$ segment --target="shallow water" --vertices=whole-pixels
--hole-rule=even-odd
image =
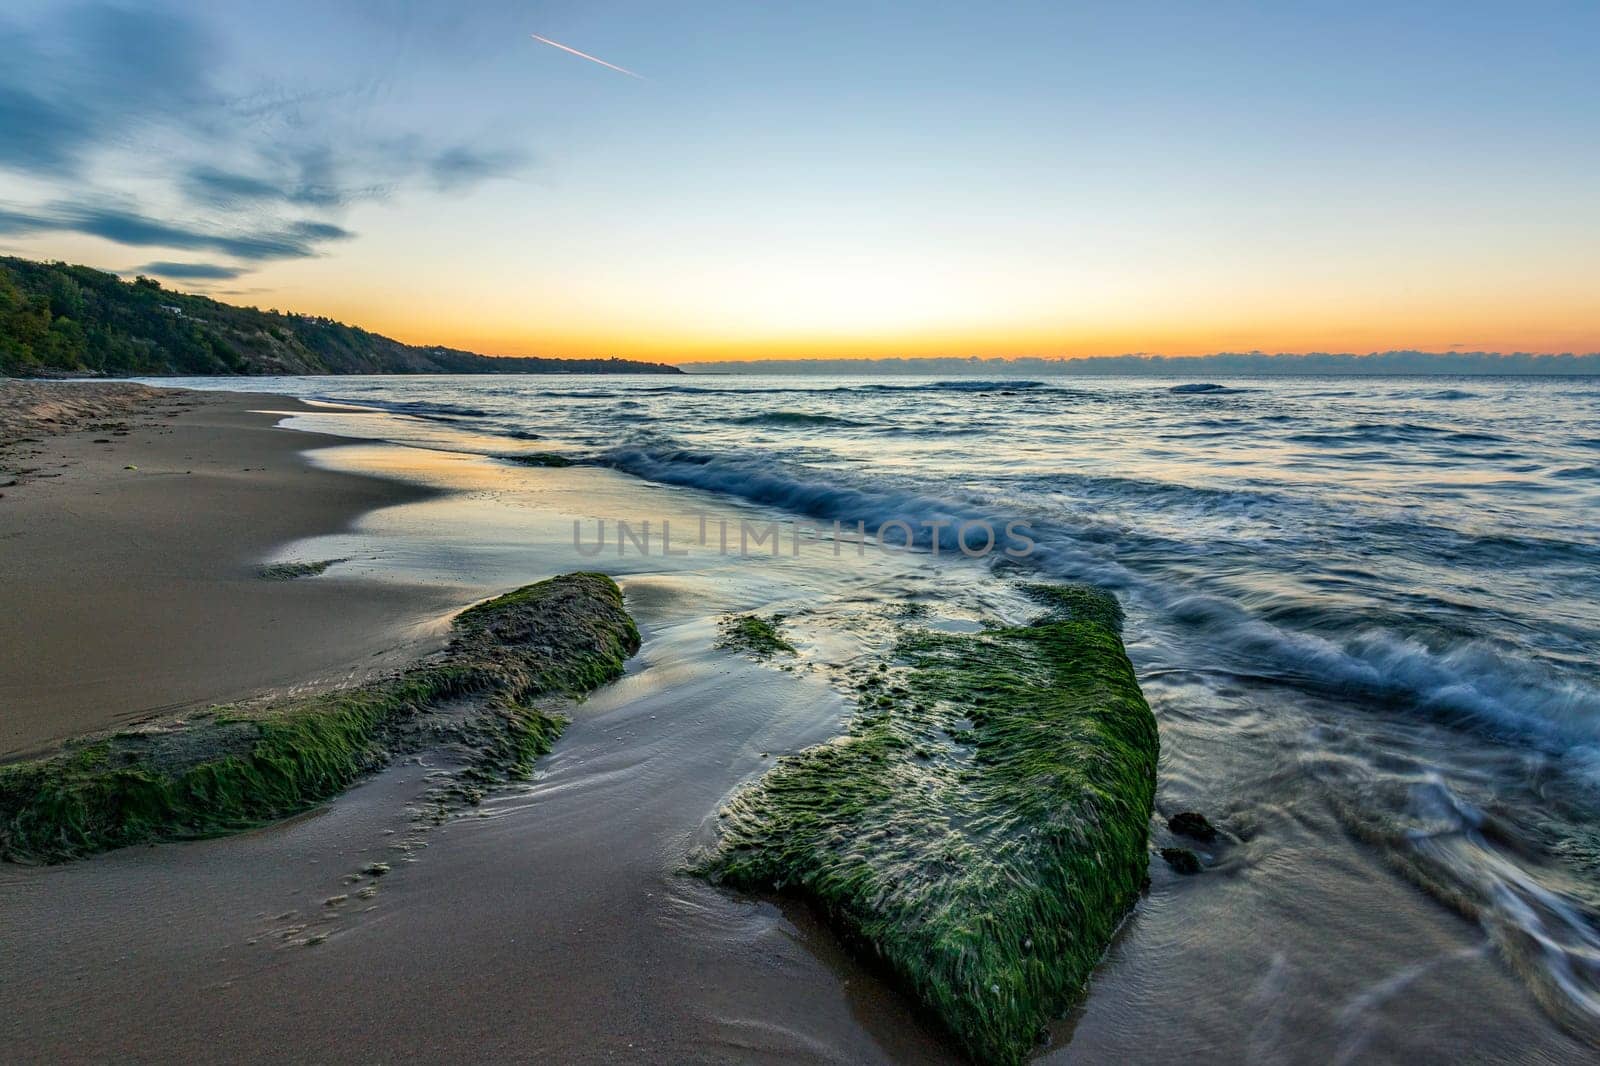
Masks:
[[[730,608],[764,605],[779,586],[808,588],[818,659],[848,652],[849,614],[908,590],[879,575],[834,581],[829,542],[809,543],[799,560],[737,559],[693,549],[688,559],[586,559],[572,549],[569,516],[694,524],[696,512],[877,525],[897,517],[922,530],[918,553],[869,564],[941,575],[917,591],[952,616],[1007,604],[1006,576],[1034,573],[1113,587],[1129,609],[1128,647],[1163,728],[1162,811],[1202,808],[1229,833],[1204,877],[1181,881],[1158,867],[1155,888],[1103,968],[1069,1047],[1211,1052],[1217,1058],[1494,1056],[1496,1049],[1562,1062],[1600,1025],[1600,797],[1600,687],[1593,656],[1600,630],[1600,382],[1586,379],[1230,379],[1221,390],[1171,391],[1186,382],[1120,378],[1007,381],[708,377],[252,379],[249,386],[384,411],[318,415],[315,426],[423,446],[477,465],[483,456],[557,451],[613,472],[495,468],[522,488],[484,487],[499,509],[452,530],[412,509],[413,525],[361,545],[337,540],[293,550],[309,557],[357,556],[354,570],[485,588],[538,558],[549,572],[578,565],[693,574],[722,589]],[[923,521],[1025,521],[1038,547],[1011,570],[960,558],[948,527],[935,560]],[[549,504],[560,481],[562,522],[532,523],[528,516]],[[1163,1017],[1137,1026],[1134,1003]],[[1414,1024],[1424,1014],[1449,1030]]]
[[[684,872],[726,793],[782,755],[835,735],[849,707],[826,667],[856,656],[882,626],[880,605],[923,594],[939,577],[917,557],[869,556],[824,569],[786,560],[766,569],[635,556],[610,560],[645,641],[624,678],[565,710],[573,720],[530,783],[502,790],[434,826],[423,792],[448,765],[437,752],[404,760],[315,813],[233,838],[118,852],[59,867],[0,869],[0,1034],[11,1062],[113,1057],[217,1061],[444,1060],[925,1062],[955,1061],[905,1003],[853,963],[806,912],[719,891]],[[633,506],[689,524],[680,495],[601,470],[526,470],[463,454],[359,443],[314,454],[322,465],[408,475],[447,494],[368,515],[350,531],[289,545],[284,558],[338,558],[341,579],[434,583],[458,592],[462,602],[588,563],[563,542],[562,527],[589,506]],[[714,646],[722,612],[756,607],[788,611],[800,655],[783,670]],[[346,881],[374,859],[394,865],[380,880]]]

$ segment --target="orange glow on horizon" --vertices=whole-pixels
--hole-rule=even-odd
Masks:
[[[623,358],[683,364],[765,360],[923,358],[1088,358],[1132,353],[1189,356],[1229,352],[1304,353],[1365,353],[1398,350],[1433,352],[1472,351],[1543,354],[1600,352],[1600,327],[1530,322],[1441,325],[1431,322],[1363,323],[1359,328],[1336,322],[1277,325],[1076,329],[961,330],[849,335],[845,334],[725,336],[682,336],[660,331],[589,333],[561,331],[499,331],[452,323],[455,328],[411,320],[397,321],[386,329],[380,314],[348,319],[409,344],[446,346],[496,356],[539,356],[561,358]]]
[[[523,291],[508,297],[441,271],[419,286],[339,272],[343,287],[314,287],[297,277],[274,293],[277,306],[321,313],[416,345],[438,344],[489,355],[637,359],[683,364],[717,361],[928,357],[1069,358],[1141,353],[1181,356],[1233,352],[1491,351],[1548,354],[1600,352],[1600,309],[1584,286],[1587,274],[1574,270],[1555,283],[1509,287],[1485,279],[1441,279],[1432,291],[1343,276],[1316,287],[1302,280],[1191,275],[1142,286],[1129,278],[1045,278],[1025,273],[906,277],[886,268],[877,282],[868,270],[797,269],[787,263],[785,271],[752,277],[647,271],[633,277],[530,276]]]

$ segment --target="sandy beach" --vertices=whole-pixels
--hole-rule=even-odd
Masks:
[[[913,607],[918,625],[958,634],[1031,617],[1028,600],[975,562],[920,553],[813,551],[742,559],[692,545],[682,558],[609,546],[600,557],[577,550],[571,524],[627,515],[692,531],[699,522],[778,521],[786,545],[800,522],[757,503],[592,466],[524,465],[513,458],[553,444],[483,431],[458,415],[487,399],[367,411],[306,404],[282,395],[228,393],[143,396],[132,410],[92,416],[127,428],[42,434],[3,453],[7,469],[27,469],[0,501],[6,551],[6,612],[3,722],[11,753],[180,707],[355,678],[432,650],[461,606],[561,573],[600,569],[615,577],[644,642],[621,678],[560,709],[572,721],[529,780],[443,811],[432,796],[461,766],[444,752],[411,754],[305,814],[226,838],[126,848],[57,866],[0,865],[0,1045],[19,1063],[95,1058],[288,1062],[365,1059],[883,1063],[958,1061],[946,1035],[806,906],[717,887],[688,872],[732,794],[793,754],[839,735],[857,703],[850,680],[878,663]],[[1035,1048],[1038,1061],[1308,1061],[1335,1047],[1348,1060],[1581,1062],[1580,1044],[1553,1025],[1480,929],[1437,904],[1342,828],[1315,776],[1285,776],[1295,757],[1245,748],[1187,710],[1197,684],[1179,673],[1140,679],[1163,716],[1160,809],[1216,793],[1236,797],[1209,807],[1229,832],[1194,878],[1153,860],[1148,889],[1092,977],[1090,994]],[[763,662],[717,643],[724,614],[779,613],[795,655]],[[288,581],[263,580],[263,565],[339,560],[325,572]],[[1462,1001],[1497,1003],[1496,1011],[1462,1012]]]
[[[658,558],[609,559],[648,643],[623,680],[568,711],[575,719],[533,780],[433,824],[428,791],[456,766],[439,751],[407,759],[310,814],[223,839],[118,851],[65,865],[0,867],[8,931],[0,995],[0,1036],[17,1062],[114,1055],[242,1061],[428,1056],[508,1062],[543,1052],[568,1061],[956,1061],[910,1005],[852,959],[805,908],[740,897],[685,875],[685,859],[707,836],[719,798],[771,766],[770,758],[829,738],[847,709],[821,669],[790,675],[713,646],[721,610],[803,602],[811,568],[778,566],[779,574],[663,571]],[[275,395],[145,397],[113,456],[85,429],[25,443],[31,465],[63,476],[5,519],[20,531],[56,532],[111,555],[62,585],[32,578],[25,611],[7,613],[15,634],[59,634],[28,620],[83,626],[126,649],[95,680],[104,699],[89,714],[71,694],[83,685],[32,638],[11,646],[7,682],[31,713],[15,727],[24,748],[189,703],[342,679],[430,649],[454,608],[534,578],[593,565],[572,550],[567,529],[574,507],[644,508],[692,527],[684,500],[601,471],[524,469],[479,458],[305,432],[325,414]],[[376,559],[294,582],[262,581],[261,562],[296,534],[295,557]],[[110,587],[111,603],[85,617],[49,613],[53,600],[90,605]],[[73,552],[57,543],[29,558],[66,564]],[[133,484],[127,464],[168,475]],[[199,612],[221,595],[226,623]],[[360,874],[376,861],[395,868],[381,880]],[[384,973],[382,995],[356,992]],[[360,472],[405,473],[408,484]]]
[[[1600,4],[1513,5],[725,4],[263,4],[88,0],[0,8],[0,1063],[578,1063],[866,1066],[1600,1066],[1600,199],[1593,195]]]
[[[232,701],[278,687],[327,684],[378,670],[417,653],[442,633],[442,612],[459,602],[446,590],[388,584],[262,579],[262,562],[273,547],[310,534],[336,531],[371,509],[426,497],[428,491],[402,481],[316,468],[303,453],[348,441],[274,428],[288,415],[308,408],[281,396],[158,391],[122,384],[0,382],[0,402],[9,412],[0,446],[0,577],[0,757],[36,750],[56,741],[202,701]],[[52,398],[63,392],[74,396],[68,407]]]

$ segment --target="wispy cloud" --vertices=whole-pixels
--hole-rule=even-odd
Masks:
[[[363,109],[382,96],[382,87],[353,75],[351,87],[298,86],[291,93],[264,79],[254,84],[203,14],[155,9],[134,11],[111,3],[92,2],[46,9],[31,23],[0,16],[6,58],[0,65],[0,196],[10,191],[11,204],[0,201],[0,234],[33,235],[56,232],[87,234],[131,246],[207,251],[251,263],[311,256],[354,235],[337,223],[342,210],[355,202],[385,199],[408,187],[455,193],[489,179],[515,175],[529,160],[516,145],[440,137],[435,129],[406,128],[408,114],[397,110],[375,118]],[[36,189],[48,186],[48,201],[28,203],[22,189]],[[6,171],[32,181],[6,190]]]
[[[536,34],[529,34],[533,39],[578,57],[637,79],[646,80],[644,76],[626,68],[614,64],[561,43]]]
[[[301,258],[315,256],[318,244],[351,238],[354,234],[333,223],[303,220],[262,229],[215,230],[166,222],[123,207],[60,202],[31,210],[0,209],[0,234],[22,236],[48,232],[73,232],[93,236],[124,245],[212,251],[248,261]]]
[[[151,274],[174,279],[207,281],[212,280],[233,280],[248,272],[245,268],[208,263],[189,263],[157,261],[133,268],[133,272],[141,274]]]
[[[449,190],[470,185],[489,178],[508,176],[527,164],[529,158],[521,151],[502,149],[486,149],[458,146],[431,155],[426,162],[426,168],[435,186],[440,189]]]
[[[197,20],[159,11],[135,12],[111,5],[93,4],[57,10],[52,18],[34,26],[0,22],[0,37],[6,40],[6,62],[0,66],[0,165],[53,178],[79,175],[96,147],[113,134],[163,118],[179,118],[204,106],[211,95],[206,58],[216,52],[216,43]]]

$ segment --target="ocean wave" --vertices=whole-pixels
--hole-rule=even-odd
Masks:
[[[1506,437],[1486,432],[1435,426],[1419,423],[1387,423],[1365,422],[1330,429],[1310,430],[1287,434],[1282,439],[1299,443],[1335,446],[1354,444],[1451,442],[1456,443],[1509,443]]]
[[[1258,619],[1231,602],[1207,594],[1189,594],[1164,604],[1168,616],[1192,630],[1200,630],[1217,649],[1273,669],[1266,675],[1312,690],[1411,706],[1426,714],[1501,739],[1528,742],[1555,753],[1572,744],[1600,744],[1600,690],[1573,678],[1556,677],[1540,665],[1509,657],[1505,651],[1480,640],[1466,640],[1438,649],[1388,629],[1371,628],[1340,641],[1305,631],[1287,630]]]
[[[874,432],[888,436],[923,437],[943,439],[959,437],[968,437],[989,436],[993,431],[987,426],[953,426],[938,423],[930,424],[881,424],[873,427]]]
[[[390,400],[371,397],[350,398],[334,397],[317,397],[328,402],[343,404],[394,413],[426,418],[433,417],[476,418],[489,417],[491,413],[479,408],[445,402]]]
[[[623,395],[672,395],[743,396],[808,394],[812,395],[850,393],[869,395],[877,393],[927,393],[931,392],[974,393],[1082,392],[1031,379],[953,379],[944,381],[896,383],[869,380],[858,384],[809,386],[802,385],[722,386],[717,385],[675,384],[642,386],[628,385],[612,390],[578,389],[545,389],[532,392],[533,396],[555,398],[612,398]]]
[[[1213,383],[1192,383],[1170,387],[1167,391],[1174,394],[1205,394],[1214,395],[1240,393],[1253,390],[1226,386]]]
[[[1544,861],[1528,861],[1552,842],[1503,820],[1467,798],[1440,773],[1395,775],[1365,763],[1345,762],[1332,797],[1335,811],[1354,832],[1378,846],[1413,881],[1445,905],[1479,923],[1541,1003],[1569,1029],[1591,1040],[1600,1038],[1600,934],[1592,920],[1592,902],[1569,878],[1548,878]]]
[[[958,550],[953,526],[967,520],[996,524],[1031,520],[1029,535],[1038,545],[1024,562],[1064,579],[1098,584],[1140,599],[1159,623],[1179,625],[1215,659],[1230,659],[1237,669],[1306,690],[1411,707],[1416,711],[1500,739],[1514,739],[1557,752],[1568,744],[1600,744],[1600,689],[1574,679],[1555,676],[1544,665],[1516,658],[1488,642],[1468,640],[1437,648],[1391,629],[1367,628],[1339,637],[1280,627],[1219,596],[1188,591],[1167,573],[1139,573],[1116,561],[1116,543],[1102,537],[1082,538],[1076,529],[1039,520],[1039,515],[1007,514],[992,501],[971,497],[954,499],[913,488],[847,481],[837,475],[783,465],[761,456],[730,456],[684,449],[623,448],[606,454],[602,461],[618,470],[654,481],[711,491],[814,518],[875,526],[896,518],[912,522],[915,546],[927,548],[934,542],[929,522],[949,523],[937,536],[942,550]],[[1349,612],[1328,611],[1324,628],[1330,632],[1351,628]],[[1158,489],[1204,499],[1216,492],[1171,486]],[[1262,501],[1247,499],[1228,503],[1251,505]]]
[[[946,391],[972,393],[1040,390],[1051,389],[1045,382],[1034,380],[1013,380],[1007,379],[985,380],[948,380],[922,384],[906,385],[882,385],[864,386],[862,390],[883,391]]]
[[[851,427],[864,425],[859,421],[838,416],[809,412],[781,410],[734,417],[724,420],[732,424],[804,427],[820,426]]]
[[[1010,479],[1007,483],[1011,490],[1031,494],[1062,492],[1086,504],[1103,505],[1126,503],[1158,513],[1173,508],[1198,509],[1213,513],[1235,515],[1267,513],[1286,518],[1288,509],[1300,506],[1305,502],[1276,489],[1199,486],[1173,481],[1127,476],[1045,472]]]
[[[1003,515],[975,500],[954,501],[909,489],[889,490],[868,485],[853,485],[826,474],[783,467],[761,457],[735,457],[688,450],[627,447],[606,452],[601,461],[617,470],[652,481],[715,492],[818,519],[851,525],[864,522],[869,534],[882,524],[897,519],[911,524],[913,546],[931,549],[936,539],[941,551],[959,551],[956,528],[962,522],[988,522],[999,532],[1016,516]],[[931,523],[944,525],[936,534]]]

